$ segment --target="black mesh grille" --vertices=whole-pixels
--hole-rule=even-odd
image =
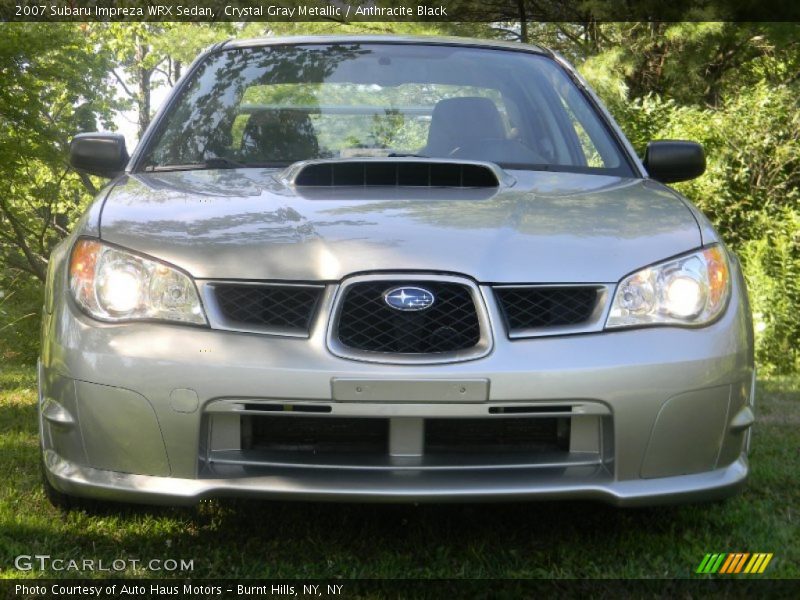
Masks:
[[[388,419],[378,418],[306,417],[260,417],[247,416],[242,418],[242,448],[278,451],[309,451],[317,453],[336,452],[365,452],[385,454],[388,448]]]
[[[421,354],[451,352],[470,348],[478,344],[480,337],[480,327],[472,295],[468,287],[455,283],[423,281],[383,281],[352,284],[342,302],[339,319],[338,338],[343,345],[360,350],[394,353]],[[419,287],[429,291],[435,296],[435,303],[429,308],[418,311],[401,311],[388,306],[384,299],[385,292],[400,286]]]
[[[238,324],[295,330],[307,333],[322,292],[322,288],[316,288],[292,286],[223,284],[214,286],[216,297],[220,308],[225,318]]]
[[[456,419],[437,418],[425,420],[425,452],[431,454],[454,452],[462,453],[562,451],[568,450],[570,421],[568,418],[503,418],[481,419]]]
[[[572,286],[557,288],[499,288],[494,291],[499,299],[506,322],[509,331],[548,327],[577,325],[589,320],[596,306],[598,295],[596,288]]]

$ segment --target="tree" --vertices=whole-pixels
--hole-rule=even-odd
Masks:
[[[143,135],[151,120],[153,111],[151,100],[152,92],[162,85],[173,87],[182,74],[183,66],[205,47],[232,36],[236,30],[236,25],[232,23],[213,24],[193,23],[112,22],[114,23],[93,23],[90,28],[92,38],[113,60],[109,73],[116,81],[128,106],[135,108],[138,120],[138,138]]]
[[[726,97],[763,80],[777,85],[798,77],[800,50],[800,24],[792,23],[774,24],[756,23],[689,22],[685,23],[607,23],[601,25],[590,54],[584,56],[586,70],[600,77],[620,79],[625,85],[627,98],[640,98],[652,94],[674,100],[680,104],[719,107]]]
[[[0,41],[0,270],[0,276],[11,269],[25,272],[41,280],[45,277],[47,261],[51,247],[66,234],[71,224],[84,207],[89,193],[96,193],[94,182],[87,176],[80,176],[70,170],[67,161],[69,141],[75,132],[96,130],[99,124],[108,129],[113,128],[112,116],[114,91],[107,81],[110,63],[102,53],[97,52],[85,27],[74,24],[5,23]]]

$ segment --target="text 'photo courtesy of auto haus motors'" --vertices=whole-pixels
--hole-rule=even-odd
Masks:
[[[225,42],[205,51],[187,71],[130,157],[119,134],[83,133],[72,141],[71,162],[78,170],[111,178],[71,235],[53,253],[48,275],[39,374],[39,416],[44,484],[51,501],[69,507],[84,498],[178,505],[218,496],[249,496],[289,500],[413,501],[591,499],[627,506],[729,497],[746,482],[754,399],[753,327],[739,263],[700,211],[665,184],[697,177],[706,169],[703,149],[690,141],[653,141],[641,161],[585,81],[557,55],[536,46],[462,39],[387,37],[312,37]]]

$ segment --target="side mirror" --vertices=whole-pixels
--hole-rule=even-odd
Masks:
[[[643,163],[651,178],[664,183],[670,183],[691,180],[703,174],[706,168],[705,154],[702,145],[696,142],[677,140],[662,140],[648,142]]]
[[[77,170],[104,177],[114,177],[122,173],[129,159],[124,138],[121,134],[101,132],[103,133],[85,133],[77,135],[71,142],[69,160],[71,166]]]

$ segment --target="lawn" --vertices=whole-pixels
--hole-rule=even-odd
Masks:
[[[800,377],[771,379],[759,382],[759,419],[755,430],[751,480],[744,493],[726,502],[650,509],[624,510],[591,503],[546,503],[471,505],[404,505],[288,504],[248,501],[208,501],[193,509],[156,509],[124,507],[95,514],[76,512],[62,514],[47,502],[39,485],[35,408],[35,373],[32,367],[0,365],[0,550],[3,556],[0,577],[24,577],[12,567],[15,555],[49,554],[54,557],[112,560],[122,558],[194,558],[193,578],[462,578],[622,577],[626,578],[695,577],[694,570],[707,552],[774,552],[766,577],[800,578]],[[121,574],[145,576],[140,570]]]

